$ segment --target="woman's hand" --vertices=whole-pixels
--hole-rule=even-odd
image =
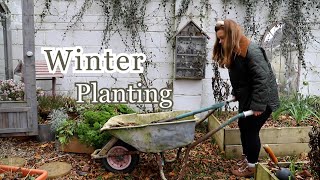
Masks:
[[[264,112],[262,111],[253,111],[253,115],[256,116],[258,116],[262,114]]]

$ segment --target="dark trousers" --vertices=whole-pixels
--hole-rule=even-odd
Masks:
[[[239,127],[240,129],[242,146],[243,150],[243,154],[245,154],[249,163],[254,163],[258,162],[259,152],[260,152],[261,144],[259,134],[261,128],[266,121],[269,117],[272,112],[270,108],[271,107],[267,107],[265,111],[261,115],[257,116],[253,115],[245,118],[240,118],[238,122]]]

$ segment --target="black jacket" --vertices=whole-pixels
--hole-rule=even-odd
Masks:
[[[248,110],[261,111],[265,111],[267,106],[269,106],[273,112],[278,108],[279,104],[279,100],[278,91],[276,80],[270,64],[268,60],[264,50],[260,47],[254,43],[250,42],[245,57],[239,55],[235,55],[233,60],[229,69],[229,75],[232,87],[233,87],[232,93],[236,98],[239,102],[239,112]]]

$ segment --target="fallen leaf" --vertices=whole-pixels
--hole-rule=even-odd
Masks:
[[[37,153],[34,155],[35,160],[36,159],[41,159],[41,155]]]
[[[77,169],[76,173],[77,171],[77,174],[81,175],[79,176],[84,176],[88,174],[87,172],[79,171]]]
[[[84,166],[83,168],[82,166],[82,171],[87,172],[90,170],[90,166]]]
[[[39,147],[44,148],[46,147],[50,144],[47,143],[43,144]]]
[[[103,176],[104,179],[108,179],[112,177],[113,176],[115,175],[111,172],[107,172],[109,173],[105,173]]]
[[[312,176],[310,172],[307,170],[303,170],[303,171],[298,173],[298,175],[299,175],[306,178],[307,177],[311,177]]]
[[[169,176],[175,176],[175,173],[173,171],[169,173]]]

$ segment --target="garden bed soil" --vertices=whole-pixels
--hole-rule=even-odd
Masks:
[[[260,132],[260,138],[262,144],[268,144],[273,149],[276,156],[298,155],[302,153],[308,152],[310,149],[308,145],[309,139],[308,133],[309,133],[312,127],[310,126],[303,126],[291,127],[285,126],[277,121],[268,120],[262,128]],[[229,158],[241,157],[242,153],[242,149],[240,137],[240,132],[237,125],[237,121],[228,126],[213,135],[214,139],[219,146],[220,150],[224,152],[225,156]],[[223,116],[219,116],[219,120],[213,115],[209,117],[208,126],[209,130],[215,129],[223,122],[220,122],[226,120],[230,117],[236,113],[232,112]],[[267,155],[263,149],[261,149],[260,154],[261,157],[266,157]]]
[[[315,126],[319,123],[318,122],[315,117],[311,117],[307,119],[302,121],[298,124],[297,123],[295,119],[288,115],[281,115],[278,120],[276,120],[272,119],[272,116],[270,116],[262,128],[275,127],[302,127]],[[223,122],[227,120],[233,116],[237,114],[238,113],[233,111],[231,112],[219,112],[219,114],[215,113],[214,116],[221,122]],[[228,127],[232,129],[237,128],[238,128],[238,121],[235,121],[228,125]]]
[[[0,156],[17,156],[26,159],[26,163],[24,167],[33,168],[38,168],[46,163],[61,161],[66,162],[71,164],[72,168],[70,173],[58,179],[77,179],[81,180],[88,179],[106,179],[110,180],[129,179],[145,180],[146,179],[159,179],[159,171],[155,156],[149,153],[141,153],[139,163],[133,172],[125,174],[118,174],[105,171],[100,160],[93,160],[89,154],[66,153],[56,150],[54,142],[44,143],[40,143],[33,139],[1,138],[0,141]],[[212,143],[212,140],[208,139],[191,150],[189,160],[189,164],[186,169],[185,178],[188,179],[227,179],[234,180],[239,179],[231,174],[231,170],[239,159],[227,159],[223,157],[223,155],[216,144]],[[172,163],[166,163],[164,167],[164,172],[168,180],[176,180],[181,168],[182,162],[179,160]],[[195,139],[199,139],[200,137],[204,136],[206,127],[199,129],[198,127],[196,131]],[[294,157],[280,157],[278,162],[287,161]],[[307,156],[299,156],[297,161],[308,161]],[[260,162],[267,162],[267,159],[259,159]],[[246,180],[243,177],[241,180]]]
[[[291,171],[291,172],[297,180],[298,179],[308,180],[312,180],[314,179],[309,169],[308,170],[309,166],[310,166],[308,161],[302,161],[300,162],[280,162],[279,165],[281,168],[285,168]],[[276,173],[279,169],[273,162],[272,164],[270,160],[268,163],[259,163],[256,165],[255,180],[278,180],[277,176],[276,178]]]

